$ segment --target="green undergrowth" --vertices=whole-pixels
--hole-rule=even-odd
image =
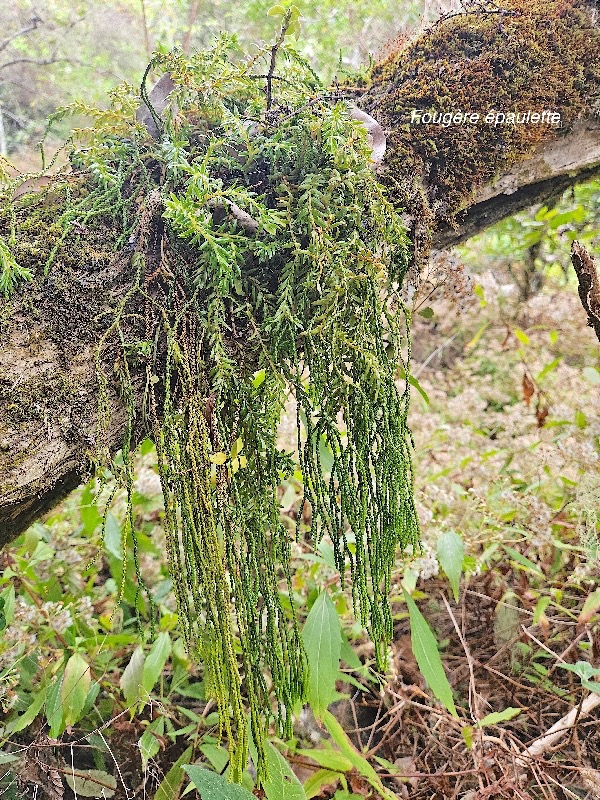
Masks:
[[[164,503],[166,543],[181,630],[187,650],[204,665],[206,696],[214,698],[228,740],[232,779],[239,782],[248,754],[250,730],[256,747],[260,780],[266,777],[265,737],[273,721],[282,736],[290,737],[294,707],[305,695],[309,673],[296,619],[289,564],[293,536],[280,520],[278,488],[295,470],[292,454],[281,449],[276,435],[288,393],[295,395],[298,450],[304,495],[297,512],[296,539],[305,508],[311,511],[310,539],[316,547],[327,535],[342,582],[349,565],[352,600],[359,624],[367,627],[375,644],[377,665],[383,669],[393,628],[388,596],[396,549],[418,541],[407,419],[409,391],[396,388],[398,366],[410,373],[409,315],[398,293],[407,265],[406,237],[400,218],[372,171],[365,130],[350,117],[347,101],[324,88],[308,64],[283,40],[290,14],[276,47],[241,56],[232,38],[224,37],[210,50],[187,58],[178,52],[155,56],[145,75],[171,74],[175,89],[162,116],[149,100],[144,79],[142,93],[158,132],[155,139],[134,116],[139,97],[129,86],[114,91],[108,111],[76,104],[55,114],[51,124],[68,113],[89,115],[92,127],[75,131],[64,147],[72,172],[60,171],[44,194],[60,193],[61,207],[46,247],[25,261],[14,219],[7,247],[12,284],[29,277],[16,269],[27,269],[37,282],[51,281],[70,237],[108,218],[120,233],[114,245],[131,281],[104,326],[97,352],[99,403],[97,454],[101,490],[108,468],[119,479],[104,505],[102,535],[107,538],[111,502],[119,486],[126,488],[124,541],[133,536],[133,558],[142,590],[133,508],[135,435],[140,422],[155,443]],[[116,388],[127,413],[121,458],[114,463],[101,445],[111,424],[110,397]],[[130,317],[143,319],[144,338],[128,339]],[[105,352],[119,352],[113,371],[107,370]],[[122,570],[119,594],[129,591],[128,573]],[[135,592],[132,605],[141,608],[144,593]],[[277,74],[268,68],[273,53],[278,57]]]

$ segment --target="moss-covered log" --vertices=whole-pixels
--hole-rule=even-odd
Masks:
[[[112,377],[108,387],[112,426],[106,431],[99,427],[99,390],[96,366],[98,345],[117,306],[132,285],[131,258],[116,256],[114,248],[119,232],[100,216],[87,225],[75,226],[65,238],[56,219],[64,212],[66,184],[60,192],[24,195],[0,215],[0,223],[4,229],[15,226],[18,235],[12,251],[20,264],[37,269],[34,280],[0,306],[0,544],[6,543],[78,485],[92,469],[92,453],[97,451],[99,433],[102,446],[113,451],[121,446],[127,417],[118,389],[119,356],[108,348],[102,357],[102,369]],[[46,276],[43,264],[58,245],[57,259]],[[70,185],[71,196],[88,191],[77,180]],[[140,322],[129,324],[133,335]]]
[[[595,5],[574,0],[505,0],[475,14],[464,14],[440,23],[415,43],[392,54],[373,70],[369,85],[354,92],[357,104],[380,122],[387,134],[387,152],[379,175],[399,207],[405,209],[416,260],[425,257],[430,246],[443,247],[464,239],[504,216],[560,192],[573,183],[600,172],[600,126],[597,115],[600,92],[600,33]],[[70,225],[67,236],[56,222],[75,194],[89,191],[75,175],[54,189],[22,194],[0,212],[0,234],[11,241],[16,260],[34,273],[34,279],[0,304],[0,545],[5,544],[51,507],[91,471],[99,445],[111,452],[119,448],[130,419],[121,395],[119,346],[108,341],[97,364],[98,345],[111,317],[135,281],[131,264],[136,242],[125,240],[116,256],[114,250],[124,231],[101,213]],[[561,127],[541,123],[493,125],[483,120],[489,111],[502,113],[551,111],[561,114]],[[143,411],[146,366],[132,358],[128,365],[134,389],[135,440],[144,435]],[[124,325],[131,329],[131,340],[144,340],[145,307],[139,293],[121,311]],[[416,113],[479,113],[479,124],[421,124]],[[98,424],[98,366],[107,377],[106,400],[110,408],[110,426]]]

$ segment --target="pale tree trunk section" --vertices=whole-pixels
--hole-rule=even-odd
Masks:
[[[437,248],[444,249],[464,241],[504,218],[531,206],[558,197],[572,184],[593,179],[600,174],[600,115],[593,119],[577,122],[570,133],[537,149],[530,157],[518,163],[508,172],[502,175],[476,193],[471,203],[459,216],[460,223],[456,230],[442,226],[434,235],[434,243]]]
[[[118,349],[109,341],[100,361],[100,368],[108,378],[108,401],[110,408],[110,427],[107,431],[99,430],[99,386],[96,360],[99,342],[117,302],[127,291],[131,277],[123,268],[123,259],[116,259],[113,265],[94,274],[75,277],[71,271],[57,269],[53,276],[51,291],[34,284],[4,308],[0,305],[0,544],[6,544],[73,490],[91,470],[93,454],[99,449],[116,452],[123,441],[127,412],[119,397],[114,375],[118,360]],[[10,316],[2,314],[10,308]]]
[[[98,431],[98,399],[99,389],[96,353],[110,313],[132,285],[131,257],[115,257],[111,263],[92,267],[84,263],[64,268],[58,260],[47,277],[26,285],[11,301],[0,300],[0,546],[7,544],[72,490],[92,471],[94,454],[99,448],[113,452],[120,448],[127,418],[125,405],[119,396],[117,375],[119,355],[118,343],[108,341],[101,358],[101,369],[108,379],[109,429]],[[431,244],[439,250],[464,240],[506,216],[560,194],[570,185],[600,174],[600,119],[596,117],[576,123],[566,132],[560,131],[491,181],[474,188],[451,221],[443,213],[431,220]],[[146,368],[132,365],[131,372],[136,392],[134,442],[145,436],[141,410]],[[385,88],[373,94],[365,110],[382,122],[388,134],[392,118]],[[418,223],[421,207],[404,205],[409,225]],[[131,319],[143,319],[144,310],[138,297],[131,309]],[[393,147],[386,154],[383,166],[395,155]],[[132,331],[132,339],[144,339],[144,332]],[[582,308],[581,328],[586,326],[586,316]]]

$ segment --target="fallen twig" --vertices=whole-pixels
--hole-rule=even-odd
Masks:
[[[542,755],[574,727],[576,721],[591,713],[594,709],[600,706],[600,694],[592,693],[585,699],[581,705],[573,708],[563,717],[554,724],[546,733],[539,737],[528,747],[524,750],[518,758],[519,763],[525,763],[525,759]]]

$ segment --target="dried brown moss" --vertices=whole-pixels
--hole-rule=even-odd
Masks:
[[[412,212],[420,211],[421,223],[414,232],[416,250],[425,249],[432,228],[442,223],[451,223],[476,189],[531,152],[535,146],[568,130],[578,117],[589,116],[600,95],[600,28],[590,5],[579,0],[501,0],[482,11],[461,14],[437,24],[428,33],[373,67],[371,83],[363,104],[387,128],[388,142],[384,180],[395,188],[398,203]],[[547,110],[559,112],[563,121],[560,130],[547,124],[492,125],[481,121],[488,112],[540,112]],[[472,112],[480,114],[479,123],[462,125],[411,124],[412,109],[424,112]]]

